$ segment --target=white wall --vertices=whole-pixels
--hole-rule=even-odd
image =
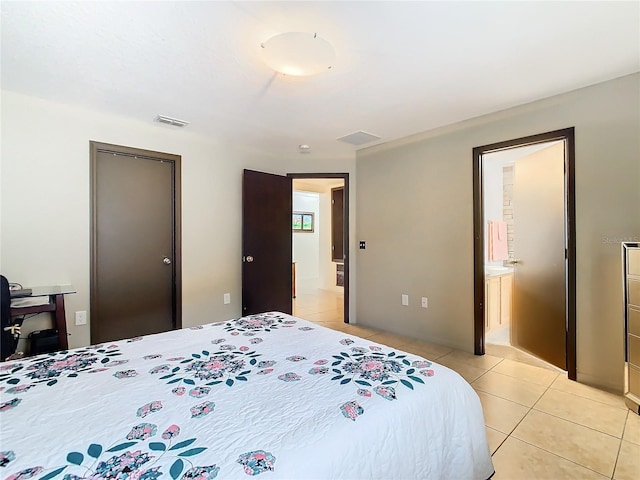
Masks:
[[[367,250],[353,250],[357,259],[358,281],[356,285],[358,322],[398,333],[442,343],[473,352],[473,237],[472,148],[568,127],[575,127],[576,156],[577,350],[578,380],[621,391],[623,383],[623,342],[620,238],[640,238],[640,74],[634,74],[384,145],[357,152],[357,240],[367,240]],[[420,308],[419,296],[429,296],[429,309]],[[401,306],[401,293],[409,294],[410,306]]]
[[[483,186],[484,236],[485,234],[485,264],[492,265],[502,265],[503,261],[488,261],[488,251],[487,230],[489,221],[503,221],[503,167],[501,161],[492,161],[491,155],[488,155],[483,158],[483,170],[482,174]]]
[[[314,232],[293,232],[293,259],[296,263],[296,278],[299,288],[319,288],[319,275],[320,237],[322,230],[322,224],[320,214],[320,209],[319,194],[312,192],[294,191],[293,198],[293,212],[308,212],[314,214]]]
[[[347,172],[355,179],[355,159],[322,159],[305,157],[304,164],[297,158],[273,157],[210,137],[194,135],[187,129],[181,130],[150,122],[142,122],[69,105],[52,102],[2,90],[1,127],[0,260],[2,273],[10,279],[27,285],[73,284],[78,292],[65,298],[70,347],[89,344],[89,325],[75,326],[73,320],[74,310],[89,310],[89,234],[90,230],[89,145],[90,140],[182,155],[182,215],[183,325],[187,326],[229,318],[240,315],[241,283],[241,199],[242,169],[247,168],[280,174],[307,172]],[[233,303],[224,306],[221,298],[226,291],[231,293]],[[350,204],[355,205],[354,187]],[[355,283],[355,267],[350,280]],[[351,315],[355,319],[355,300]]]

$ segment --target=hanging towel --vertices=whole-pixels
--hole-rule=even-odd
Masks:
[[[501,222],[497,222],[498,228],[498,239],[502,241],[507,241],[507,225],[505,222],[499,221]]]
[[[490,221],[488,225],[488,261],[499,261],[508,259],[507,227],[506,223],[502,221]]]

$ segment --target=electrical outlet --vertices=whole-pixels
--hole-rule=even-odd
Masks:
[[[85,311],[78,311],[76,312],[75,313],[75,325],[79,326],[80,325],[86,325],[87,323],[87,312]]]
[[[426,297],[422,297],[421,302],[422,309],[423,308],[428,308],[428,298]]]
[[[231,302],[231,297],[230,293],[225,293],[223,296],[223,303],[226,304],[230,304]]]
[[[409,302],[409,298],[407,294],[402,294],[402,305],[407,306],[408,306]]]

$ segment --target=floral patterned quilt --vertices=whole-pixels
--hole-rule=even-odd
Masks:
[[[330,330],[286,314],[271,312],[237,319],[35,357],[0,364],[0,477],[7,480],[35,478],[42,480],[109,479],[241,479],[253,476],[269,479],[466,479],[485,480],[493,474],[480,402],[472,388],[457,373],[421,357],[353,336]]]

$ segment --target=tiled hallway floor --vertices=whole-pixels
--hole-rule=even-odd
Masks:
[[[640,417],[627,409],[621,396],[567,380],[565,373],[538,364],[526,357],[520,357],[506,349],[489,349],[492,354],[478,356],[439,345],[400,336],[356,325],[344,324],[342,320],[342,296],[320,290],[318,295],[309,294],[301,295],[294,301],[294,315],[330,328],[373,340],[433,360],[454,370],[466,379],[478,393],[483,406],[487,435],[496,472],[494,480],[524,480],[599,479],[640,480]]]

